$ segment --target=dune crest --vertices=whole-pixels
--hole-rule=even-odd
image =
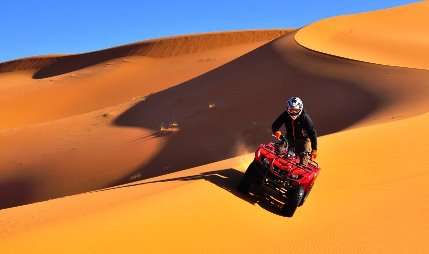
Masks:
[[[333,55],[367,62],[393,66],[398,66],[422,69],[429,69],[429,34],[428,30],[429,16],[429,1],[422,1],[415,3],[406,5],[382,10],[350,15],[339,16],[322,20],[309,25],[299,30],[295,37],[300,44],[310,49]]]

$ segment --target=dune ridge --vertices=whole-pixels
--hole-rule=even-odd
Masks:
[[[265,41],[276,38],[286,33],[286,30],[256,30],[224,32],[177,36],[157,39],[153,39],[121,46],[81,54],[33,57],[21,59],[0,63],[0,73],[22,70],[39,70],[33,74],[33,78],[44,78],[57,75],[76,70],[116,58],[131,56],[144,56],[158,58],[163,58],[196,53],[232,45]]]

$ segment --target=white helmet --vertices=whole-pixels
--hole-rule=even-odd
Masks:
[[[298,97],[292,97],[288,99],[287,104],[287,111],[289,115],[293,120],[297,119],[302,112],[303,110],[303,101]]]

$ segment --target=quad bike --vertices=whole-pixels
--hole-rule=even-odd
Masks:
[[[296,208],[303,204],[311,190],[315,180],[319,173],[320,169],[319,165],[315,161],[310,160],[304,165],[300,163],[300,158],[292,152],[288,150],[288,143],[286,138],[282,135],[279,139],[267,144],[262,144],[257,148],[253,162],[249,166],[239,184],[238,189],[241,193],[246,194],[250,192],[261,194],[278,201],[282,204],[280,213],[285,216],[292,217],[295,212]]]

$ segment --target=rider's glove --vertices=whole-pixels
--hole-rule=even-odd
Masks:
[[[288,150],[288,156],[291,157],[295,156],[295,154],[294,149],[295,151],[294,147],[289,147]]]
[[[317,158],[317,150],[312,150],[311,155],[311,157],[313,160]]]
[[[282,135],[281,131],[276,131],[274,134],[274,136],[277,138],[275,139],[280,139],[281,135]]]

